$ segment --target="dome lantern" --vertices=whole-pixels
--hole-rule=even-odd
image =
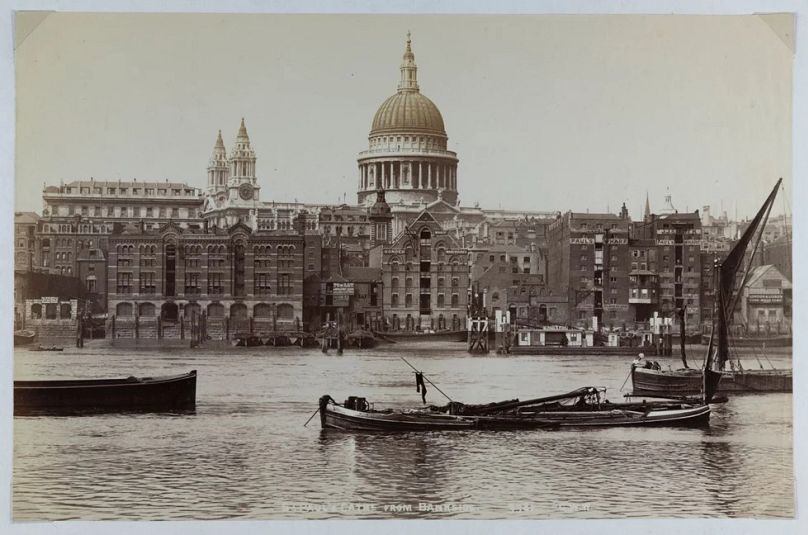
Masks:
[[[407,36],[406,47],[401,66],[401,79],[397,89],[400,91],[419,91],[419,87],[417,81],[417,67],[411,47],[411,40],[409,30]]]

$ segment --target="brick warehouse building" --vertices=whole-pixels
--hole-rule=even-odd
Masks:
[[[593,317],[597,318],[598,326],[616,328],[634,322],[634,316],[629,308],[629,232],[630,220],[624,205],[620,215],[611,214],[565,213],[549,226],[547,232],[547,275],[548,285],[555,295],[567,295],[570,324],[591,327]]]
[[[188,338],[193,323],[212,339],[226,339],[238,334],[262,335],[277,331],[302,330],[305,238],[301,230],[269,231],[254,230],[240,223],[226,229],[206,226],[184,229],[170,222],[158,229],[148,230],[142,225],[130,225],[109,237],[109,310],[112,317],[107,328],[108,336],[115,338]]]
[[[648,268],[652,277],[656,277],[658,281],[658,304],[655,308],[662,316],[674,318],[674,323],[678,324],[677,310],[686,306],[686,325],[689,330],[698,328],[702,319],[702,294],[711,287],[710,277],[702,275],[702,241],[701,221],[698,211],[689,213],[678,213],[648,214],[642,223],[637,222],[632,230],[632,238],[639,243],[650,244],[650,249],[655,255],[655,259],[649,258]],[[632,258],[632,262],[642,267],[642,259]]]
[[[405,231],[401,233],[388,245],[379,245],[371,251],[370,266],[382,268],[383,307],[386,324],[393,330],[460,330],[465,328],[469,287],[469,254],[450,234],[446,232],[429,212],[424,211]]]

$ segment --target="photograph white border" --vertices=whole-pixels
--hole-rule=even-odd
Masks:
[[[800,363],[808,338],[800,328],[808,299],[808,291],[799,281],[794,285],[794,383],[793,406],[795,501],[795,520],[665,520],[528,520],[522,521],[416,520],[264,521],[124,522],[11,522],[11,488],[13,441],[12,397],[13,363],[12,341],[13,257],[10,253],[13,244],[15,103],[14,98],[14,12],[20,10],[89,12],[324,13],[451,14],[716,14],[796,13],[793,95],[793,200],[808,199],[808,182],[805,177],[808,166],[808,131],[805,124],[808,111],[808,54],[803,39],[808,32],[808,2],[797,0],[577,0],[506,0],[492,1],[458,0],[406,1],[334,0],[304,1],[122,0],[0,0],[0,125],[0,180],[7,193],[0,198],[5,224],[0,225],[0,241],[7,252],[0,263],[0,307],[7,312],[0,324],[0,340],[5,341],[0,367],[0,498],[0,533],[18,534],[65,533],[85,534],[118,533],[187,533],[204,534],[237,533],[434,533],[536,533],[585,533],[596,530],[600,533],[777,533],[782,535],[808,532],[805,519],[808,511],[804,497],[808,491],[804,477],[808,474],[808,442],[806,435],[808,420],[808,396],[800,387],[808,384],[805,366]],[[795,280],[802,281],[806,273],[806,249],[802,241],[808,213],[792,210],[794,254],[793,272]]]

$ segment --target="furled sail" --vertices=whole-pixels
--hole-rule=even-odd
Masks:
[[[734,310],[735,301],[732,296],[737,273],[743,261],[748,246],[761,224],[767,218],[783,178],[780,178],[768,197],[739,240],[731,250],[720,266],[717,293],[717,317],[715,326],[717,331],[717,342],[715,352],[711,346],[708,351],[704,372],[704,390],[705,402],[709,402],[717,390],[723,367],[729,356],[728,338],[730,324]]]

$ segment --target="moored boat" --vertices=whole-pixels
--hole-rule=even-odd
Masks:
[[[356,347],[361,349],[364,348],[372,348],[376,346],[377,340],[372,332],[362,329],[357,329],[346,336],[346,345]]]
[[[376,410],[363,398],[351,397],[342,404],[338,404],[329,395],[320,397],[319,408],[322,428],[349,431],[367,431],[400,432],[447,430],[492,429],[549,429],[557,427],[556,423],[533,417],[526,418],[515,416],[465,416],[442,413],[425,409],[401,410],[397,411],[392,409]]]
[[[395,342],[412,341],[447,342],[462,342],[466,341],[467,335],[467,331],[463,330],[447,330],[443,331],[385,331],[381,333],[385,338]]]
[[[320,397],[321,427],[351,431],[414,431],[460,429],[535,429],[561,427],[655,426],[703,426],[709,424],[710,406],[698,400],[667,398],[656,398],[617,403],[611,403],[605,399],[605,388],[585,387],[569,393],[524,401],[512,400],[482,405],[468,405],[452,402],[445,406],[408,410],[374,410],[364,398],[350,398],[341,406],[328,396]]]
[[[649,369],[633,366],[631,373],[634,394],[692,395],[700,393],[703,389],[703,373],[701,369],[685,368],[670,371]],[[761,392],[792,392],[792,369],[777,369],[775,370],[750,370],[722,371],[718,389],[718,393]]]
[[[197,372],[194,370],[185,374],[161,377],[133,377],[109,379],[61,380],[36,380],[14,381],[14,415],[59,414],[141,411],[149,412],[190,410],[195,408]]]
[[[517,417],[525,419],[534,418],[547,422],[554,422],[563,427],[624,426],[701,426],[709,424],[710,406],[699,399],[671,398],[653,397],[646,399],[615,403],[608,401],[605,396],[606,389],[601,387],[583,387],[568,393],[522,401],[514,400],[484,405],[449,405],[453,412],[461,414],[479,414]]]

